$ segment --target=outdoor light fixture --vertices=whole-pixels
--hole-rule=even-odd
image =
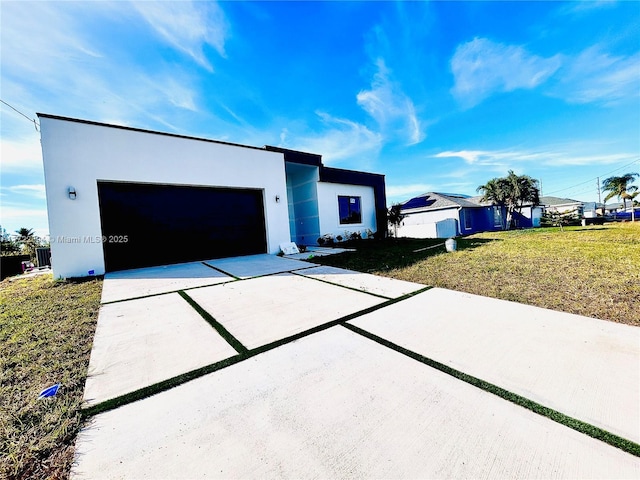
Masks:
[[[74,187],[69,187],[68,191],[68,195],[71,200],[75,200],[77,196],[77,195],[76,191]]]
[[[276,195],[275,198],[276,203],[279,203],[280,202],[280,198],[279,195]]]

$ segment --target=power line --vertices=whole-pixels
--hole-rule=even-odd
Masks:
[[[568,190],[571,190],[582,185],[593,182],[594,180],[598,180],[599,177],[606,176],[628,167],[636,163],[640,162],[640,158],[637,158],[632,162],[615,169],[607,173],[602,174],[597,177],[590,178],[590,179],[580,183],[572,185],[572,186],[557,190],[550,192],[546,192],[546,195],[554,194]]]
[[[4,104],[25,118],[34,124],[36,131],[39,131],[38,128],[40,126],[38,122],[36,120],[31,118],[8,103],[1,99],[0,98],[0,102]]]

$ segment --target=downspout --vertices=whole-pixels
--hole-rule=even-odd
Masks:
[[[462,207],[460,206],[457,207],[458,211],[458,235],[461,236],[462,236],[462,219],[461,217]]]

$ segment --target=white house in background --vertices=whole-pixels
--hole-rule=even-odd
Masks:
[[[468,235],[480,232],[501,230],[505,228],[506,212],[504,207],[493,205],[489,202],[482,202],[480,196],[470,197],[465,195],[428,192],[404,202],[401,207],[401,213],[405,216],[398,230],[398,236],[418,238],[447,238],[460,235]],[[521,210],[514,213],[514,221],[517,228],[540,227],[541,207],[526,204]]]
[[[256,253],[279,253],[279,244],[292,241],[313,246],[321,235],[373,231],[386,232],[386,203],[384,175],[325,167],[319,155],[266,146],[261,148],[38,113],[40,121],[53,272],[56,277],[74,277],[103,274],[110,271]]]
[[[544,211],[570,215],[576,215],[580,217],[584,216],[584,202],[576,200],[565,198],[550,196],[540,197],[540,203],[543,207]]]

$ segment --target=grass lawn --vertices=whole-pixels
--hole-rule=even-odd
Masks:
[[[0,410],[0,478],[31,479],[67,479],[73,458],[73,443],[81,422],[80,409],[102,286],[102,281],[68,282],[53,281],[50,274],[13,281],[5,280],[0,286]],[[36,399],[41,390],[56,383],[62,384],[57,396],[40,400]]]
[[[471,293],[603,319],[640,326],[640,222],[583,227],[547,228],[476,234],[458,240],[458,252],[446,253],[444,246],[414,252],[419,249],[443,243],[443,240],[421,239],[389,239],[383,242],[363,242],[357,246],[357,252],[314,258],[315,263],[330,265]]]

